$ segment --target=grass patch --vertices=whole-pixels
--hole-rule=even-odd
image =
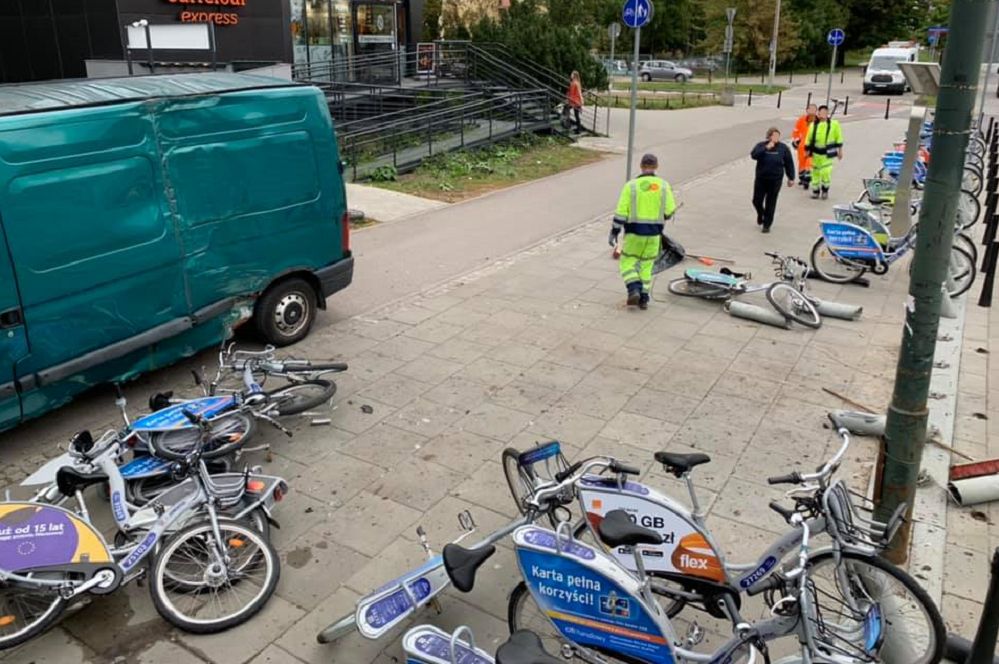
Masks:
[[[570,140],[563,137],[527,134],[488,147],[457,151],[432,157],[410,173],[370,182],[375,186],[444,202],[456,202],[491,191],[540,178],[603,159],[604,155],[599,152],[578,148]]]
[[[640,95],[637,99],[637,109],[642,110],[680,110],[688,108],[695,108],[718,105],[719,100],[717,95],[709,94],[692,94],[686,97],[676,96],[666,96],[658,97],[646,95]],[[600,95],[600,107],[625,108],[630,108],[630,95],[622,94],[618,95]]]
[[[659,92],[685,92],[689,93],[706,92],[720,93],[724,88],[724,81],[709,83],[689,82],[685,83],[652,81],[654,82],[639,82],[639,90]],[[751,88],[754,93],[764,94],[775,93],[782,90],[786,90],[788,86],[776,85],[769,87],[764,84],[751,84],[741,83],[732,85],[736,94],[747,94]],[[630,82],[625,83],[614,83],[613,90],[630,90]]]

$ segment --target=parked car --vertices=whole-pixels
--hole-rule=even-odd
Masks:
[[[681,67],[672,61],[660,60],[652,60],[642,63],[639,73],[640,77],[645,81],[660,80],[674,80],[678,82],[685,82],[693,77],[693,72],[690,68]]]
[[[609,75],[625,75],[629,73],[629,68],[627,64],[624,60],[615,60],[605,59],[600,61]]]
[[[721,65],[718,61],[710,57],[696,57],[680,61],[677,64],[681,67],[686,68],[692,71],[706,71],[715,72],[719,70]]]
[[[907,90],[908,85],[904,76],[898,65],[901,62],[918,62],[918,47],[909,47],[907,48],[880,48],[873,51],[870,59],[865,68],[863,84],[863,94],[869,94],[873,92],[885,92],[901,94]]]
[[[352,282],[353,260],[349,246],[348,215],[338,150],[326,99],[319,89],[279,79],[240,74],[186,74],[0,86],[0,239],[0,368],[0,431],[59,406],[92,385],[128,379],[220,343],[232,326],[248,320],[267,343],[284,346],[305,337],[328,297]]]

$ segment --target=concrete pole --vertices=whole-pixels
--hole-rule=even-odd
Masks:
[[[775,14],[771,45],[768,87],[772,90],[774,83],[774,79],[776,71],[778,40],[781,6],[781,0],[776,0]]]
[[[953,0],[949,23],[951,31],[944,54],[933,136],[933,158],[930,164],[920,215],[918,236],[913,260],[906,311],[892,400],[887,413],[883,452],[876,495],[875,519],[887,520],[899,504],[906,503],[911,513],[926,435],[928,416],[927,403],[938,332],[942,294],[941,287],[947,277],[954,230],[953,215],[960,195],[962,171],[977,91],[989,3],[978,0]],[[911,520],[907,520],[885,555],[894,562],[899,563],[907,559]]]
[[[640,39],[641,27],[634,30],[634,41],[632,71],[630,113],[628,143],[626,175],[626,180],[630,181],[632,177],[634,142],[635,136],[636,112],[637,102],[639,58],[640,56]]]

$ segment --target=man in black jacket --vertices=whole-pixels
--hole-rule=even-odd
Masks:
[[[788,187],[793,187],[796,174],[793,156],[789,147],[781,142],[781,132],[772,126],[767,132],[767,140],[758,143],[751,151],[751,156],[756,162],[753,202],[757,215],[757,222],[763,233],[769,233],[773,223],[777,200],[780,191],[782,178],[786,175]]]

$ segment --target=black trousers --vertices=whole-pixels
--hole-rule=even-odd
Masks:
[[[581,109],[575,106],[572,110],[574,114],[576,126],[575,133],[582,133],[581,113]]]
[[[757,221],[765,228],[770,228],[773,223],[777,200],[783,183],[783,179],[756,178],[754,185],[754,190],[752,202],[757,214]]]

